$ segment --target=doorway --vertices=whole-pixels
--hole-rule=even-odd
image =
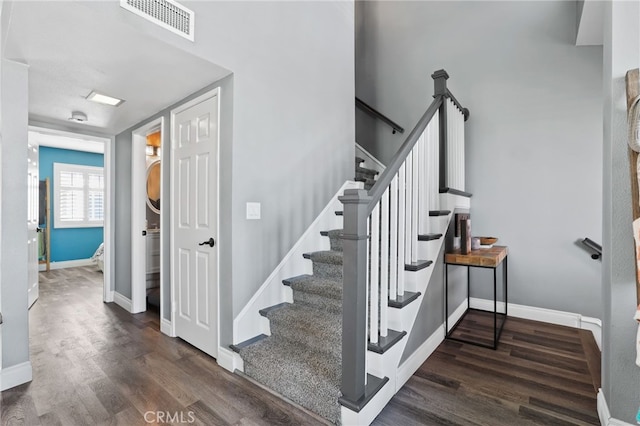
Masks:
[[[39,271],[84,266],[91,267],[102,274],[103,292],[103,302],[113,301],[112,281],[112,198],[111,171],[112,159],[110,138],[71,132],[36,126],[29,126],[28,145],[30,152],[29,185],[30,191],[28,217],[29,229],[34,228],[34,238],[30,241],[29,270],[35,272],[29,282],[29,306],[36,302],[39,291]]]
[[[162,249],[165,240],[162,222],[162,199],[166,200],[163,182],[164,170],[163,163],[164,145],[164,118],[160,117],[140,127],[132,132],[132,167],[131,218],[132,228],[131,237],[132,257],[131,280],[132,286],[131,313],[145,312],[149,307],[158,311],[161,321],[164,316],[164,288],[165,282],[162,265],[164,264]],[[166,327],[161,327],[167,335]]]

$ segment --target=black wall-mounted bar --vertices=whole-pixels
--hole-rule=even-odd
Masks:
[[[582,245],[583,244],[587,247],[594,252],[591,256],[594,260],[600,259],[602,255],[602,246],[599,244],[588,238],[584,238],[582,241]]]
[[[399,125],[360,99],[356,97],[355,102],[356,107],[367,113],[375,118],[379,119],[388,125],[392,128],[392,133],[394,134],[397,132],[404,133],[404,129]]]

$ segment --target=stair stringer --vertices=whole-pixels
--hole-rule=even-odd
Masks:
[[[371,400],[361,411],[357,413],[343,406],[341,408],[342,424],[349,425],[367,425],[371,423],[406,382],[404,378],[407,372],[403,370],[401,378],[400,371],[400,361],[405,349],[414,324],[435,267],[435,263],[420,271],[404,271],[407,291],[421,292],[420,296],[410,304],[401,309],[391,309],[389,315],[389,328],[401,331],[407,331],[407,335],[385,353],[380,354],[367,350],[367,373],[379,377],[388,377],[389,381]],[[422,241],[418,243],[419,251],[427,249],[435,260],[444,243],[446,231],[453,217],[452,213],[446,216],[430,218],[433,231],[442,233],[443,237],[434,241]],[[440,195],[440,208],[444,210],[470,209],[470,198],[446,193]],[[443,332],[440,341],[444,339]]]
[[[282,284],[282,280],[299,275],[312,273],[311,263],[303,258],[303,253],[329,249],[329,242],[327,238],[321,236],[319,232],[329,229],[342,228],[342,217],[336,216],[335,211],[342,209],[342,204],[338,198],[347,189],[363,188],[362,182],[346,181],[303,234],[236,317],[233,324],[233,344],[237,344],[261,334],[271,335],[269,320],[260,314],[259,310],[285,302],[293,303],[293,294],[291,288]]]

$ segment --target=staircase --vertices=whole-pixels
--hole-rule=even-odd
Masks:
[[[377,171],[363,166],[364,159],[356,157],[355,177],[366,189],[348,189],[340,199],[344,209],[331,212],[334,218],[343,222],[344,229],[323,228],[316,250],[328,246],[329,250],[299,252],[293,262],[311,262],[310,272],[283,279],[282,271],[299,271],[299,267],[278,267],[248,306],[269,306],[258,311],[264,320],[262,335],[247,334],[247,319],[241,335],[255,337],[230,346],[242,358],[244,374],[335,424],[369,424],[415,370],[400,364],[405,347],[433,272],[433,261],[443,249],[443,235],[450,223],[452,207],[459,206],[452,199],[464,193],[464,164],[463,125],[468,114],[446,89],[446,72],[435,72],[436,98],[400,149],[397,156],[379,177]],[[260,298],[266,302],[275,300],[273,276],[278,276],[287,292],[282,292],[285,303],[260,304]],[[443,133],[442,126],[455,134],[441,150]],[[446,182],[455,182],[455,191],[449,188]],[[442,151],[450,155],[442,162]],[[447,122],[447,112],[454,125]],[[253,318],[249,311],[243,318]]]
[[[356,157],[355,162],[356,169],[356,173],[355,180],[363,182],[365,190],[370,190],[374,186],[375,182],[375,177],[378,173],[378,171],[361,166],[366,161],[360,157]]]
[[[342,275],[343,271],[341,229],[321,231],[322,236],[329,239],[330,250],[312,252],[304,254],[304,258],[312,262],[313,275],[305,274],[283,280],[283,285],[290,287],[293,293],[293,303],[283,303],[259,311],[269,321],[271,336],[262,335],[254,339],[232,347],[244,360],[244,373],[269,388],[336,424],[340,424],[340,405],[338,401],[341,395],[342,315]],[[377,171],[361,167],[364,159],[356,158],[356,180],[362,182],[372,188]],[[336,212],[339,217],[342,212]]]

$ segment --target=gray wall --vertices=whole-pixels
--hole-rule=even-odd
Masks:
[[[454,244],[454,222],[451,221],[443,237],[445,241],[437,257],[434,261],[434,269],[429,281],[425,295],[422,300],[414,325],[407,337],[408,341],[400,361],[400,365],[408,358],[440,327],[444,327],[445,312],[444,308],[445,298],[445,277],[444,252]],[[462,266],[449,266],[448,303],[448,314],[450,317],[467,296],[467,268]],[[465,210],[457,210],[453,213],[469,213]],[[450,329],[454,324],[448,324]]]
[[[3,317],[1,337],[2,343],[1,368],[6,368],[29,361],[29,347],[27,297],[28,280],[27,273],[28,260],[27,243],[27,182],[28,66],[3,59],[0,66],[0,119],[1,125],[0,156],[1,160],[0,169],[0,193],[3,207],[0,213],[0,289],[1,297],[0,311]]]
[[[354,11],[352,2],[183,2],[196,13],[196,43],[191,43],[139,19],[130,19],[137,29],[233,71],[232,129],[233,142],[228,145],[229,171],[223,178],[222,194],[226,194],[229,210],[221,220],[221,226],[228,234],[225,242],[220,242],[220,252],[228,255],[230,269],[221,280],[220,306],[232,312],[221,320],[221,342],[223,346],[232,343],[232,318],[236,316],[345,180],[353,178],[353,165],[355,133],[353,104],[354,92]],[[249,222],[245,218],[246,202],[261,202],[263,219]],[[119,212],[116,219],[126,233],[127,227]],[[127,210],[126,200],[120,209]]]
[[[604,308],[603,322],[602,388],[613,417],[633,424],[640,401],[640,369],[634,364],[635,356],[634,343],[637,324],[632,318],[635,311],[636,296],[635,283],[634,246],[631,223],[632,212],[626,139],[627,133],[624,77],[627,71],[640,66],[640,4],[636,2],[607,2],[605,9],[604,52],[604,148],[603,258],[602,293]]]
[[[113,201],[115,208],[115,216],[113,221],[114,231],[114,246],[118,248],[114,252],[114,288],[116,292],[130,299],[132,294],[131,281],[131,199],[132,174],[131,161],[132,130],[143,124],[141,123],[133,128],[116,135],[114,146],[114,194]]]
[[[228,76],[180,101],[142,122],[137,124],[117,135],[115,139],[116,162],[115,163],[116,193],[115,246],[119,248],[116,253],[115,276],[115,286],[117,292],[127,297],[131,297],[131,209],[131,152],[132,132],[138,128],[161,117],[164,117],[164,140],[162,165],[165,169],[163,183],[163,199],[168,200],[170,184],[170,115],[172,109],[215,88],[220,88],[220,169],[220,224],[231,223],[231,164],[233,113],[233,76]],[[162,248],[164,261],[162,268],[163,279],[165,284],[163,289],[164,301],[163,312],[165,319],[170,320],[171,305],[170,284],[171,280],[170,259],[171,252],[169,231],[171,220],[169,202],[165,200],[161,218],[161,227],[165,244]],[[227,250],[219,250],[220,268],[220,314],[222,323],[230,324],[233,319],[230,306],[231,294],[231,287],[222,283],[231,283],[231,252]],[[231,241],[231,227],[222,225],[217,240],[217,245],[223,247]]]
[[[575,47],[576,2],[358,2],[356,53],[356,94],[410,130],[432,100],[433,84],[430,73],[443,67],[450,73],[449,88],[472,113],[467,125],[467,190],[472,192],[472,226],[474,235],[495,235],[510,248],[510,302],[601,317],[600,282],[600,263],[592,260],[574,241],[587,236],[601,241],[601,218],[602,50],[598,47]],[[387,163],[404,137],[391,134],[389,129],[357,115],[358,143]]]

